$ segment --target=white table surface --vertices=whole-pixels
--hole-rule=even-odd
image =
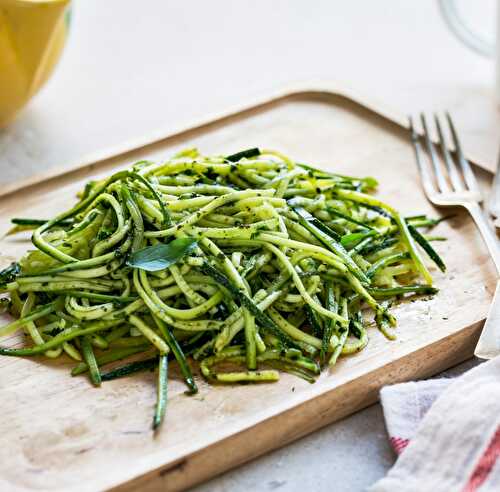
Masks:
[[[393,0],[272,0],[186,0],[182,1],[160,0],[77,0],[74,4],[72,33],[62,60],[52,79],[11,125],[0,132],[0,176],[4,185],[52,168],[73,165],[137,137],[171,129],[298,81],[328,80],[341,82],[402,112],[451,110],[467,151],[494,166],[498,149],[500,116],[493,92],[493,64],[466,49],[449,33],[439,15],[435,0],[403,1]],[[198,487],[197,491],[298,490],[358,491],[382,476],[395,459],[387,443],[380,405],[375,405],[295,443],[241,467]],[[473,24],[492,34],[495,1],[460,1],[461,6]],[[460,372],[476,362],[472,361],[454,370]]]

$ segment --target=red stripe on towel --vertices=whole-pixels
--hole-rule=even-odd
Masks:
[[[390,443],[395,451],[398,455],[402,453],[402,451],[406,448],[409,443],[409,439],[404,439],[397,437],[390,437]]]
[[[500,427],[498,427],[488,446],[479,460],[462,492],[476,492],[483,484],[487,479],[500,453]]]

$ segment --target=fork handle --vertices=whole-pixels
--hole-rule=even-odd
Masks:
[[[478,203],[466,203],[464,205],[471,215],[478,228],[489,251],[497,270],[498,275],[500,276],[500,246],[498,237],[488,222],[486,216]]]

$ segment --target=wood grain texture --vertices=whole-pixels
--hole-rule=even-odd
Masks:
[[[351,101],[362,101],[362,107],[391,122],[406,127],[409,119],[373,97],[368,98],[360,95],[349,86],[344,84],[325,82],[313,82],[289,85],[267,95],[225,110],[190,122],[172,130],[170,124],[152,133],[148,133],[131,140],[126,140],[115,146],[106,148],[82,157],[76,162],[69,165],[57,166],[51,166],[49,170],[36,173],[26,179],[6,184],[0,188],[0,197],[25,189],[32,185],[37,185],[43,181],[56,179],[73,174],[79,170],[84,170],[105,165],[106,161],[113,160],[129,152],[133,153],[140,148],[156,144],[163,145],[170,142],[176,138],[184,138],[193,131],[198,131],[213,125],[222,124],[234,118],[244,117],[249,113],[267,108],[271,105],[285,102],[293,99],[328,98],[340,98]],[[478,166],[485,170],[492,172],[496,170],[495,163],[491,160],[485,159],[484,156],[468,154],[468,158]],[[421,133],[417,123],[416,131]]]
[[[433,270],[440,292],[434,299],[402,303],[394,309],[399,322],[399,339],[390,343],[373,328],[369,330],[370,344],[362,353],[341,359],[333,370],[323,373],[314,386],[286,374],[276,385],[213,387],[199,379],[200,393],[193,397],[184,396],[184,386],[173,371],[166,425],[155,438],[150,429],[155,390],[153,374],[147,373],[107,383],[95,390],[86,379],[69,377],[70,361],[48,362],[42,358],[24,359],[0,358],[0,386],[4,419],[0,426],[0,490],[30,491],[35,490],[86,491],[107,489],[130,490],[178,490],[199,482],[342,417],[375,401],[381,385],[433,374],[471,356],[493,293],[496,275],[482,242],[469,217],[459,212],[453,219],[439,226],[439,234],[449,236],[449,241],[435,244],[449,265],[446,276]],[[203,153],[220,152],[229,153],[253,146],[279,149],[303,162],[311,162],[346,174],[373,175],[381,181],[379,196],[406,213],[434,212],[420,191],[413,153],[404,129],[343,96],[316,92],[284,97],[243,112],[87,168],[27,188],[0,199],[0,234],[6,230],[11,216],[47,217],[69,206],[87,178],[100,176],[142,158],[160,160],[185,146],[197,145]],[[15,237],[0,241],[0,266],[21,255],[30,244]],[[14,336],[2,344],[17,345],[23,340]]]

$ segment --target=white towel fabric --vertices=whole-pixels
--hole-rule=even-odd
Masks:
[[[399,384],[383,388],[381,392],[381,401],[391,444],[399,455],[395,464],[386,476],[370,488],[369,492],[499,492],[500,486],[500,357],[476,367],[456,379],[437,379]]]

